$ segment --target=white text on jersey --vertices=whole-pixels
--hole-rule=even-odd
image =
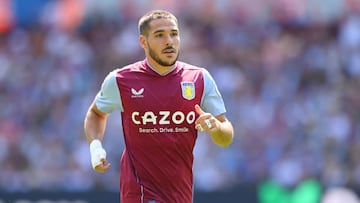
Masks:
[[[195,121],[195,112],[191,111],[185,115],[183,112],[179,111],[174,112],[172,115],[170,111],[159,111],[156,115],[154,112],[150,111],[144,112],[144,114],[143,115],[139,114],[141,113],[136,111],[132,113],[132,122],[138,125],[142,124],[145,125],[148,123],[164,125],[171,124],[171,123],[176,124],[181,124],[186,121],[186,123],[191,124]]]

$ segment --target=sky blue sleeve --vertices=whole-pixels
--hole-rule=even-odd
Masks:
[[[114,70],[107,75],[103,82],[100,90],[97,94],[95,98],[95,103],[98,109],[103,112],[110,113],[114,111],[115,109],[119,109],[123,111],[122,103],[121,102],[119,89],[117,85],[116,76],[116,70]]]
[[[204,81],[204,92],[202,98],[201,104],[201,108],[206,112],[208,112],[215,116],[217,116],[225,113],[226,111],[225,105],[222,97],[213,78],[210,74],[206,69],[203,69]]]

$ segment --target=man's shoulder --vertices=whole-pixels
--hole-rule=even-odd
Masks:
[[[121,67],[118,68],[113,71],[117,74],[116,75],[126,74],[136,72],[143,71],[144,69],[144,61],[137,61],[137,62]]]
[[[178,62],[178,66],[185,70],[196,70],[201,71],[205,69],[199,66],[187,63],[182,61],[178,61],[177,64]]]

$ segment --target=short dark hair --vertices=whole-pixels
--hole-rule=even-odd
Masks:
[[[148,35],[148,31],[150,26],[150,22],[157,19],[169,19],[174,20],[175,23],[178,24],[177,18],[171,13],[165,10],[152,10],[147,13],[140,18],[138,25],[139,34],[142,35],[146,36]]]

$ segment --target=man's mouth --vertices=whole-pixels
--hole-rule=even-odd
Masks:
[[[177,51],[173,48],[166,48],[168,49],[164,49],[163,52],[164,53],[174,53]]]

